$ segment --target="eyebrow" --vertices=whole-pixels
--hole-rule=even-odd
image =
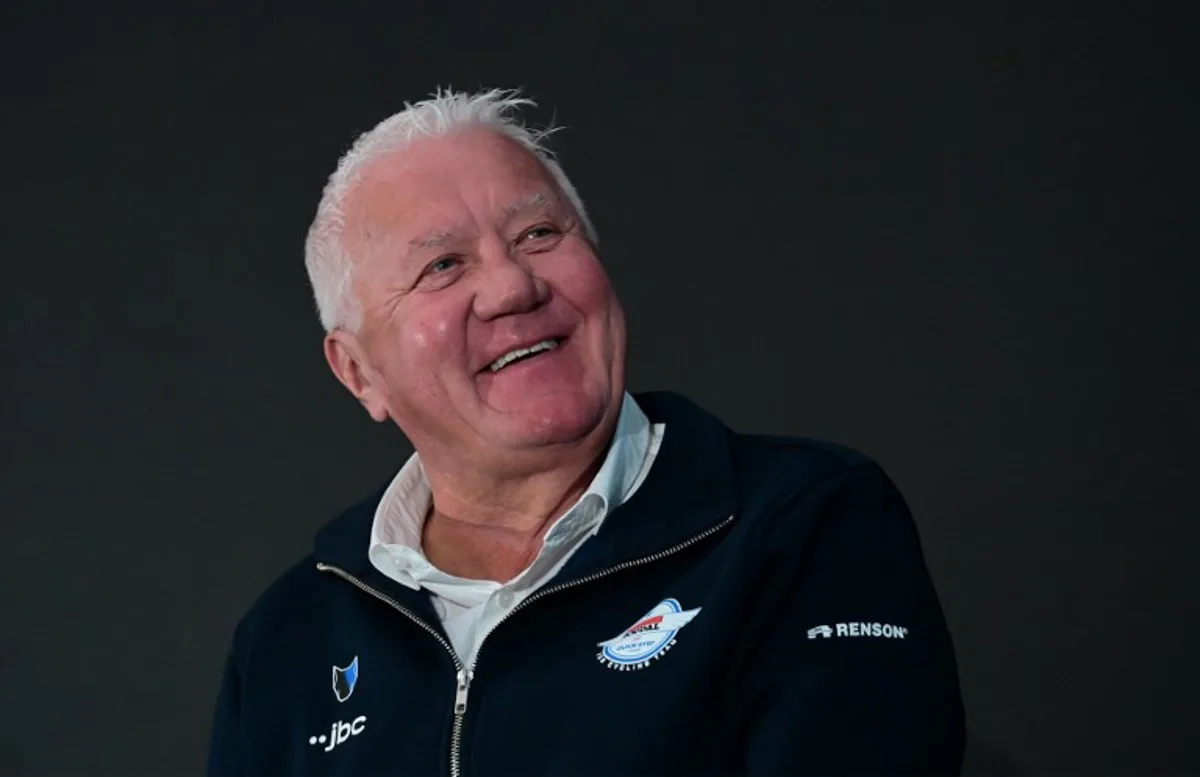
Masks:
[[[501,214],[503,221],[507,222],[531,211],[536,211],[550,202],[550,198],[542,191],[508,205],[501,210]],[[420,236],[409,241],[410,248],[414,250],[425,250],[443,247],[460,239],[460,233],[453,230],[443,230]]]
[[[507,222],[527,212],[538,209],[547,204],[551,199],[543,192],[538,192],[524,199],[513,203],[505,207],[502,211],[503,217]]]
[[[458,239],[458,233],[453,231],[440,231],[409,240],[409,246],[413,249],[425,249],[442,247]]]

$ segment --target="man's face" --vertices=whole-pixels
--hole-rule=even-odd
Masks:
[[[485,129],[471,128],[441,138],[424,138],[373,163],[346,202],[345,243],[355,259],[354,287],[364,315],[358,335],[336,332],[327,339],[326,352],[335,371],[378,421],[391,416],[424,455],[447,455],[503,470],[517,452],[581,440],[618,414],[624,387],[625,330],[623,313],[579,218],[539,161],[514,141]],[[550,348],[502,365],[496,361],[518,348]]]

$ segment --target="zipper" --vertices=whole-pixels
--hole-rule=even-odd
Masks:
[[[475,658],[469,667],[464,666],[454,649],[446,639],[417,615],[391,597],[337,567],[320,562],[316,564],[318,570],[332,573],[345,580],[364,592],[384,602],[403,614],[435,638],[448,652],[456,668],[456,681],[453,725],[451,734],[450,777],[461,777],[461,752],[462,734],[470,686],[481,649],[488,636],[513,614],[535,601],[547,595],[595,581],[617,572],[655,562],[686,549],[721,531],[734,521],[736,515],[730,515],[722,522],[674,546],[647,556],[622,563],[587,576],[538,590],[518,603],[495,624],[477,648]]]
[[[547,595],[600,579],[614,573],[660,560],[683,550],[722,530],[734,520],[735,516],[731,514],[722,522],[676,545],[648,556],[625,562],[590,575],[538,590],[524,599],[495,624],[493,630],[515,613],[529,604]]]
[[[463,665],[452,645],[440,634],[424,620],[390,596],[370,586],[338,567],[317,561],[316,568],[320,571],[329,572],[343,579],[362,591],[387,604],[407,617],[424,630],[433,636],[445,649],[456,667],[456,683],[454,713],[451,737],[450,768],[451,777],[460,777],[460,755],[463,724],[467,707],[467,698],[474,667],[468,668]]]
[[[469,669],[464,667],[459,669],[456,679],[456,688],[454,712],[454,720],[451,735],[450,770],[451,777],[460,777],[461,769],[461,747],[463,727],[467,708],[467,700],[470,684],[473,678],[473,667]]]

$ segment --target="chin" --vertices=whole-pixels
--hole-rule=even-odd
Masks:
[[[528,398],[518,406],[505,411],[496,410],[500,416],[497,430],[513,447],[520,448],[548,445],[573,443],[586,437],[598,428],[604,421],[612,400],[608,396],[602,397],[581,392],[563,393],[554,392],[540,396]]]

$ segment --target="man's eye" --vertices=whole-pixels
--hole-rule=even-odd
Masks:
[[[539,225],[528,230],[521,235],[521,242],[531,239],[536,240],[547,238],[557,234],[557,230],[553,227],[549,225]]]
[[[454,256],[445,256],[435,260],[426,267],[426,274],[440,274],[452,269],[460,260]]]

